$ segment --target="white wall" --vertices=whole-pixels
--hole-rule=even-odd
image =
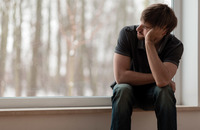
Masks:
[[[200,21],[199,18],[199,13],[198,11],[200,6],[198,0],[174,0],[175,4],[175,11],[177,15],[178,13],[178,21],[179,21],[177,29],[175,31],[175,35],[178,36],[183,43],[184,45],[184,51],[181,64],[179,70],[178,75],[179,73],[179,78],[177,83],[181,86],[181,90],[180,91],[181,95],[180,99],[179,104],[197,106],[199,101],[198,99],[200,94],[198,87],[200,85],[199,76],[200,72],[198,63],[200,62],[199,57],[200,50],[199,44],[198,46],[200,40],[199,33],[199,29],[200,31],[199,25],[198,25]]]
[[[183,2],[183,6],[184,10],[182,10],[183,12],[182,34],[182,40],[184,44],[184,52],[182,65],[183,67],[182,72],[183,76],[182,81],[183,82],[182,85],[183,89],[182,94],[184,95],[182,98],[182,103],[185,105],[198,105],[198,10],[198,0],[184,0]]]
[[[200,44],[199,46],[200,42],[200,3],[198,0],[198,75],[199,73],[198,78],[198,86],[200,86],[200,65],[199,67],[200,63]],[[200,89],[198,89],[198,106],[200,106]]]
[[[27,114],[23,115],[15,114],[0,116],[0,129],[3,130],[108,130],[110,129],[111,113],[112,112],[107,112],[85,113],[81,113],[61,114],[63,113],[55,114],[50,114],[48,115],[44,113],[42,114]],[[133,113],[132,128],[132,130],[155,130],[157,129],[156,124],[156,120],[155,115],[153,111],[149,111],[147,112],[137,112]],[[178,112],[178,130],[199,130],[200,128],[200,111],[182,111]]]

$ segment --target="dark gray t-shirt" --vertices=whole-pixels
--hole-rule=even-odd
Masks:
[[[138,40],[137,36],[137,32],[136,30],[137,26],[125,26],[120,32],[117,45],[114,52],[122,55],[127,56],[131,58],[131,62],[130,69],[137,72],[147,73],[151,73],[146,53],[144,40]],[[168,34],[170,35],[166,35],[162,40],[162,42],[159,49],[158,50],[158,55],[162,62],[170,62],[178,66],[183,52],[183,46],[182,42],[177,39],[174,35]]]

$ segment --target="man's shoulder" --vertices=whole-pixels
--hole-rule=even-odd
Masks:
[[[172,42],[181,43],[183,43],[173,34],[169,34],[169,38]]]
[[[125,31],[128,32],[136,32],[136,29],[138,25],[128,25],[130,26],[126,26],[121,29]]]
[[[169,42],[170,40],[169,44],[170,43],[174,45],[181,45],[182,46],[183,45],[181,41],[174,35],[173,34],[169,34],[168,39]]]
[[[131,26],[126,26],[121,29],[120,35],[126,35],[126,37],[132,39],[132,38],[136,38],[137,36],[137,30],[136,32],[137,25],[129,25]]]
[[[168,38],[168,43],[167,41],[166,49],[173,49],[171,50],[176,49],[177,49],[182,52],[183,52],[184,48],[183,44],[175,35],[171,34],[170,34]]]

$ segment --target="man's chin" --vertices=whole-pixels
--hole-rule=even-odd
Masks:
[[[137,34],[137,38],[140,40],[143,40],[144,38],[144,36],[138,35]]]

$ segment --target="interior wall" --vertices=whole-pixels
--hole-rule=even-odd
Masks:
[[[198,71],[199,71],[198,59],[199,61],[198,54],[199,53],[198,46],[198,5],[199,1],[197,0],[189,0],[191,1],[186,0],[182,0],[181,5],[182,3],[182,19],[178,19],[181,23],[182,32],[181,41],[183,42],[184,46],[184,51],[182,59],[182,66],[181,70],[182,78],[182,93],[181,91],[182,97],[182,104],[185,105],[198,105],[198,81],[199,75]]]
[[[44,114],[34,115],[10,115],[0,116],[0,129],[3,130],[109,130],[110,128],[111,116],[111,112],[107,112],[103,113],[101,112],[99,113],[83,113],[61,114],[52,114],[48,115]],[[156,124],[156,120],[155,115],[153,111],[149,111],[147,112],[137,112],[133,113],[132,120],[132,130],[155,130],[157,129]],[[179,112],[178,113],[178,130],[199,130],[200,128],[200,122],[199,124],[200,116],[200,111],[181,111]]]

